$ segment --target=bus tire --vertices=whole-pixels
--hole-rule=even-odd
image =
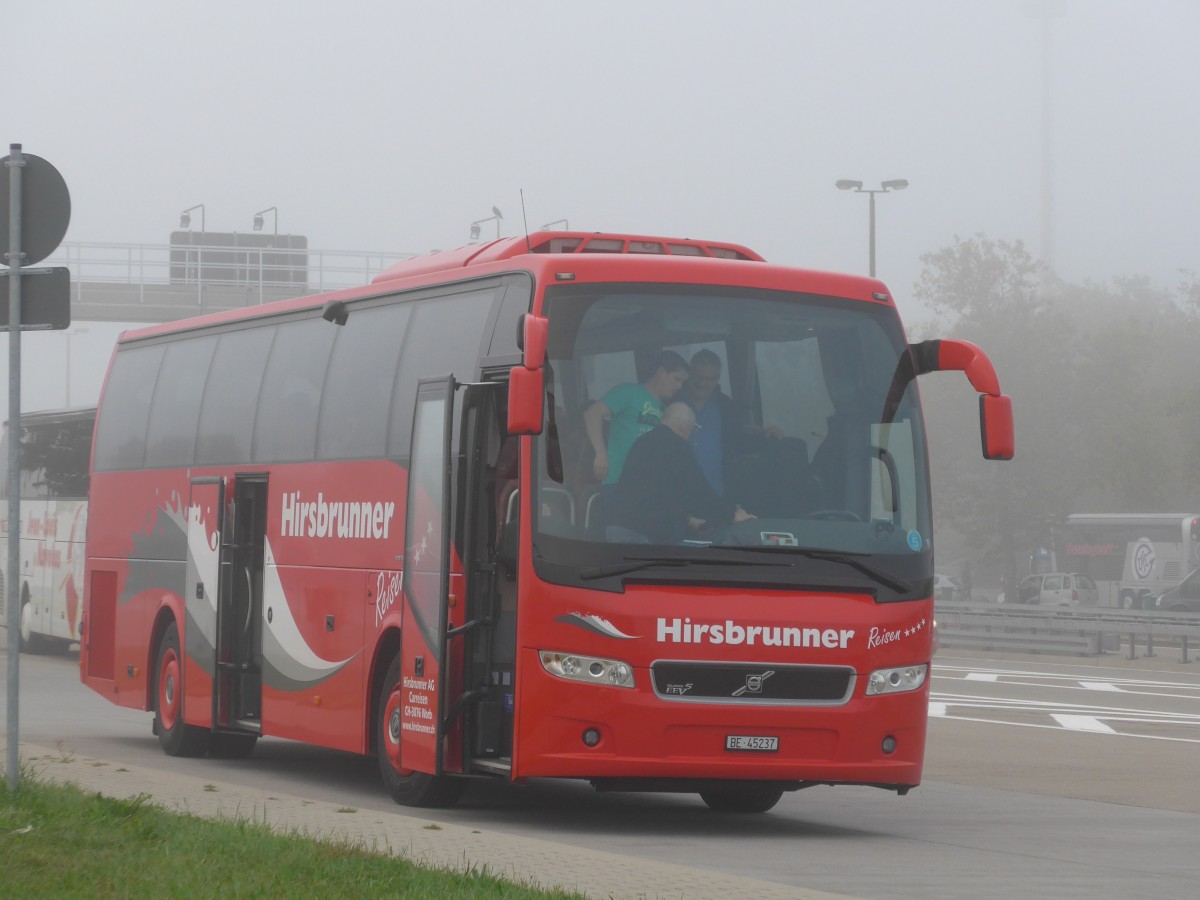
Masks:
[[[184,720],[184,706],[182,690],[183,657],[181,652],[177,624],[172,620],[162,637],[156,656],[154,691],[155,707],[155,732],[165,753],[170,756],[193,757],[203,756],[209,748],[210,732],[206,729],[186,724]]]
[[[750,782],[739,784],[722,784],[700,791],[700,797],[711,810],[721,813],[747,814],[754,813],[765,813],[774,807],[782,797],[783,790],[771,784],[762,784]]]
[[[400,679],[400,655],[398,652],[390,664],[380,690],[377,703],[376,728],[376,750],[382,781],[394,801],[400,805],[416,807],[452,807],[460,798],[466,787],[466,778],[447,776],[438,776],[403,769],[399,764],[400,710],[398,686]]]
[[[19,625],[19,650],[23,653],[36,654],[42,652],[45,646],[41,636],[32,632],[32,605],[27,589],[22,592]]]
[[[209,751],[214,758],[229,759],[243,759],[249,757],[255,748],[258,738],[258,734],[230,732],[216,732],[211,735]]]

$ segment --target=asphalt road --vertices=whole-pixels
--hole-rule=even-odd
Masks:
[[[1200,795],[1196,775],[1200,738],[1200,672],[1170,659],[1085,663],[1075,659],[999,659],[945,654],[936,659],[925,783],[906,797],[868,788],[818,787],[790,794],[767,816],[725,817],[713,814],[693,795],[598,794],[582,783],[539,781],[523,787],[485,783],[473,787],[455,810],[421,811],[430,820],[519,835],[859,897],[927,898],[1192,896],[1200,882]],[[266,738],[247,761],[168,759],[150,732],[150,716],[111,706],[78,683],[77,656],[21,656],[20,740],[86,755],[376,810],[396,810],[381,789],[373,760]]]

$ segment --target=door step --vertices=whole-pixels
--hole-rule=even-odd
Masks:
[[[471,766],[473,770],[491,774],[501,774],[505,775],[511,773],[511,758],[506,757],[504,758],[473,758],[471,761]]]

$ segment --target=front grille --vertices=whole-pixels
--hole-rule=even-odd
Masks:
[[[856,676],[853,668],[844,666],[818,666],[670,661],[659,661],[650,666],[656,694],[663,699],[690,702],[796,705],[838,705],[846,703],[853,693]]]

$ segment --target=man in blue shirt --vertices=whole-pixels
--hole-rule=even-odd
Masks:
[[[724,447],[731,442],[734,426],[734,413],[731,399],[720,390],[722,363],[720,357],[711,350],[703,349],[693,355],[681,397],[694,411],[698,428],[693,431],[688,441],[702,472],[715,492],[721,495],[725,495]]]

